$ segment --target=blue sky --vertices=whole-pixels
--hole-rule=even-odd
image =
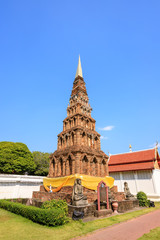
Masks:
[[[156,141],[160,141],[160,17],[160,0],[140,0],[129,0],[77,1],[51,1],[31,0],[23,1],[19,0],[9,1],[1,0],[0,5],[0,106],[1,111],[0,118],[0,141],[6,141],[23,142],[33,151],[54,152],[57,146],[57,136],[62,130],[62,122],[66,115],[66,111],[77,67],[79,53],[81,57],[83,74],[91,105],[93,109],[92,116],[96,121],[96,130],[102,135],[101,144],[102,150],[106,153],[120,153],[129,151],[129,143],[133,150],[147,149],[153,146]]]

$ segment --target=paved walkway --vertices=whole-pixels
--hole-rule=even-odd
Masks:
[[[105,229],[98,230],[91,234],[84,237],[78,238],[80,240],[136,240],[144,234],[150,232],[151,229],[158,227],[160,227],[160,210],[155,210],[157,211],[151,212],[149,213],[133,219],[129,220],[126,222],[121,223],[113,225],[113,226],[105,228]]]

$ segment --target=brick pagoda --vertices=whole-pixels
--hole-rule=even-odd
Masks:
[[[71,95],[67,109],[67,117],[63,121],[63,130],[58,136],[58,140],[57,149],[50,157],[49,177],[54,178],[52,177],[68,176],[76,173],[94,176],[100,176],[102,177],[108,175],[108,156],[101,150],[100,139],[100,134],[95,131],[95,120],[91,116],[92,107],[90,107],[88,95],[86,89],[85,83],[83,78],[80,58],[79,56],[79,61]]]
[[[81,174],[99,177],[103,177],[108,176],[108,156],[101,150],[100,141],[100,134],[95,131],[95,120],[91,116],[92,109],[89,104],[89,100],[86,89],[82,73],[81,63],[79,56],[79,61],[71,95],[67,109],[67,116],[63,122],[63,131],[58,136],[57,150],[50,156],[50,162],[48,178],[44,179],[47,183],[40,187],[40,191],[33,191],[33,199],[37,205],[37,200],[42,202],[53,199],[61,199],[66,200],[69,205],[69,214],[72,215],[73,211],[71,204],[73,187],[71,184],[65,185],[65,179],[63,182],[63,178],[55,179],[59,177],[74,175],[71,177]],[[84,210],[84,216],[94,215],[96,210],[97,192],[91,188],[83,187],[84,194],[87,196],[88,203],[91,204]],[[130,201],[126,204],[125,198],[124,192],[117,192],[117,187],[113,186],[110,190],[110,202],[114,199],[119,200],[119,211],[128,210],[133,208],[133,201]],[[55,180],[60,180],[60,185],[55,187],[54,183]],[[49,185],[53,189],[49,192]]]

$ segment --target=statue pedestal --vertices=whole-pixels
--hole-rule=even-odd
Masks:
[[[81,207],[82,206],[83,207],[88,206],[88,200],[84,200],[82,199],[78,201],[73,201],[72,205],[77,207]]]
[[[113,213],[112,209],[103,209],[99,210],[96,210],[94,214],[95,217],[104,217],[112,214]]]
[[[94,213],[96,209],[96,205],[94,204],[90,204],[83,206],[77,206],[69,205],[68,203],[68,208],[69,216],[72,217],[74,211],[81,212],[85,213],[84,214],[84,217],[93,216],[94,216]]]

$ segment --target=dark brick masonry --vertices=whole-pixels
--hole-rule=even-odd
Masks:
[[[48,177],[55,177],[66,176],[78,173],[87,175],[96,176],[104,176],[108,175],[108,157],[101,149],[100,139],[100,135],[95,129],[95,120],[91,117],[91,113],[92,109],[89,103],[89,100],[85,84],[83,77],[78,75],[75,79],[73,83],[73,87],[71,95],[67,109],[67,116],[63,122],[63,130],[58,136],[57,150],[50,156],[50,162],[49,173]]]

